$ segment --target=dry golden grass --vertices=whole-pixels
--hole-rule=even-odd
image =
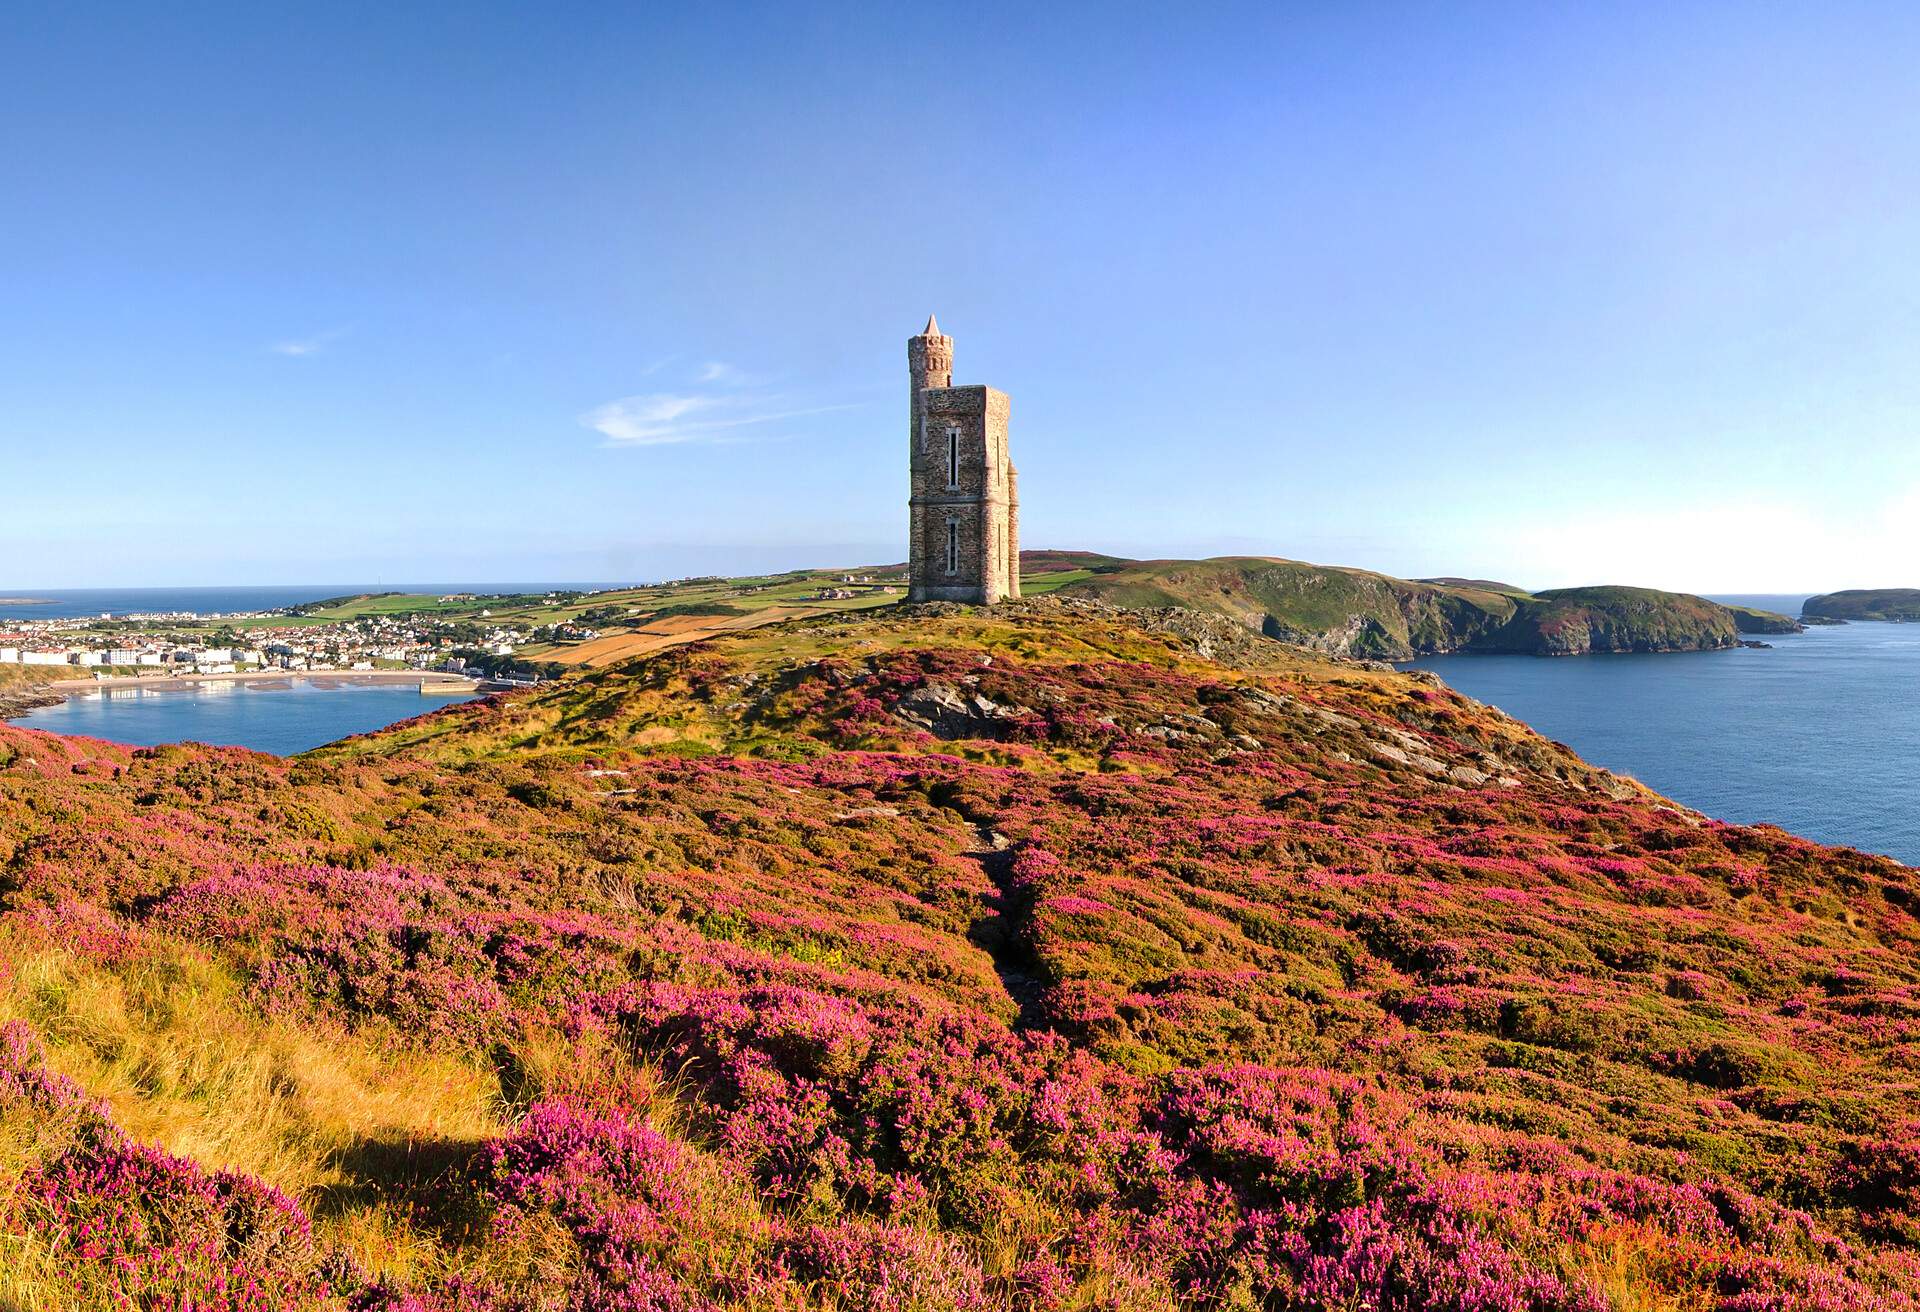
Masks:
[[[598,668],[731,632],[760,627],[775,622],[827,613],[825,608],[773,606],[741,616],[715,617],[676,616],[654,621],[638,629],[610,635],[573,647],[557,649],[546,658],[564,664]]]
[[[1595,1235],[1585,1246],[1560,1252],[1554,1264],[1563,1274],[1587,1281],[1606,1299],[1611,1312],[1707,1312],[1716,1302],[1711,1290],[1675,1291],[1675,1285],[1685,1285],[1684,1274],[1670,1269],[1678,1264],[1669,1244],[1648,1228],[1621,1226]]]
[[[314,1215],[318,1240],[347,1250],[366,1270],[404,1277],[427,1273],[446,1261],[444,1220],[423,1227],[413,1199],[502,1128],[503,1106],[495,1073],[456,1058],[370,1045],[366,1039],[261,1016],[246,1005],[231,974],[186,945],[168,945],[107,968],[48,946],[5,953],[12,965],[0,984],[0,1021],[24,1019],[43,1036],[52,1066],[110,1104],[115,1119],[135,1138],[211,1167],[246,1172],[300,1198]],[[32,1234],[0,1233],[0,1308],[48,1306],[43,1240]],[[27,1145],[0,1143],[0,1179],[12,1175]]]

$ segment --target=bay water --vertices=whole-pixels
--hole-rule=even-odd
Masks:
[[[1464,654],[1423,659],[1408,667],[1432,670],[1458,691],[1499,708],[1596,763],[1627,775],[1710,816],[1738,823],[1768,822],[1820,842],[1852,846],[1920,866],[1920,624],[1856,623],[1759,638],[1771,648],[1676,654],[1613,654],[1557,658]],[[1719,598],[1798,614],[1799,597]]]
[[[163,686],[91,688],[54,705],[36,709],[12,720],[15,725],[54,732],[91,736],[125,744],[146,745],[184,741],[243,746],[287,756],[358,733],[367,732],[472,697],[421,694],[416,683],[365,683],[291,675],[259,683],[228,681],[183,681]]]

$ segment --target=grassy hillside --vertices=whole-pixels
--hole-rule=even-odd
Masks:
[[[1547,1310],[1914,1308],[1920,1287],[1920,1082],[1920,874],[1884,860],[1701,819],[1428,680],[1325,663],[1220,619],[1119,613],[1087,601],[1041,601],[994,611],[875,612],[767,627],[433,714],[296,760],[190,746],[140,750],[0,728],[0,1307],[789,1309],[799,1312],[1229,1308]]]
[[[1920,589],[1876,589],[1872,590],[1849,590],[1812,597],[1803,603],[1802,614],[1807,617],[1830,620],[1920,621]]]
[[[1311,648],[1346,655],[1396,659],[1416,653],[1455,650],[1505,623],[1514,614],[1515,600],[1506,594],[1482,589],[1416,583],[1370,572],[1259,557],[1227,557],[1193,561],[1145,561],[1081,580],[1061,590],[1066,594],[1091,597],[1127,607],[1187,607],[1234,618],[1271,636]]]
[[[1526,590],[1517,586],[1497,581],[1453,576],[1442,576],[1415,580],[1424,583],[1471,588],[1485,591],[1500,592],[1519,597],[1528,595]]]
[[[1272,636],[1333,654],[1391,659],[1461,650],[1559,655],[1595,651],[1683,651],[1735,646],[1740,632],[1787,632],[1796,627],[1790,618],[1755,611],[1744,617],[1702,598],[1638,588],[1598,587],[1526,593],[1502,584],[1467,580],[1403,580],[1359,570],[1264,558],[1228,557],[1197,561],[1139,561],[1065,584],[1062,594],[1095,597],[1124,606],[1183,606],[1232,617]]]

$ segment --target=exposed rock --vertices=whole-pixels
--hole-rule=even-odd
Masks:
[[[895,715],[943,739],[1005,737],[1011,723],[1031,716],[1033,712],[1025,706],[1004,706],[978,692],[967,692],[945,680],[930,680],[901,697],[894,708]]]
[[[836,813],[833,818],[838,821],[867,818],[895,817],[901,813],[898,807],[881,805],[856,808]]]
[[[34,685],[0,691],[0,720],[22,715],[31,710],[59,704],[65,699],[65,695],[51,690],[45,685]]]

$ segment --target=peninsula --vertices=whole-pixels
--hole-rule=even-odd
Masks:
[[[1737,647],[1743,634],[1793,632],[1801,626],[1788,616],[1746,608],[1732,608],[1692,595],[1618,586],[1559,589],[1530,593],[1508,585],[1466,580],[1407,580],[1362,570],[1265,557],[1227,557],[1198,560],[1125,561],[1109,557],[1087,557],[1081,574],[1058,586],[1062,595],[1082,595],[1130,606],[1179,606],[1230,617],[1273,637],[1334,655],[1392,660],[1462,651],[1562,655],[1604,652],[1687,652]]]
[[[1880,621],[1909,622],[1920,621],[1920,588],[1846,590],[1810,597],[1803,603],[1802,616],[1809,621]]]

